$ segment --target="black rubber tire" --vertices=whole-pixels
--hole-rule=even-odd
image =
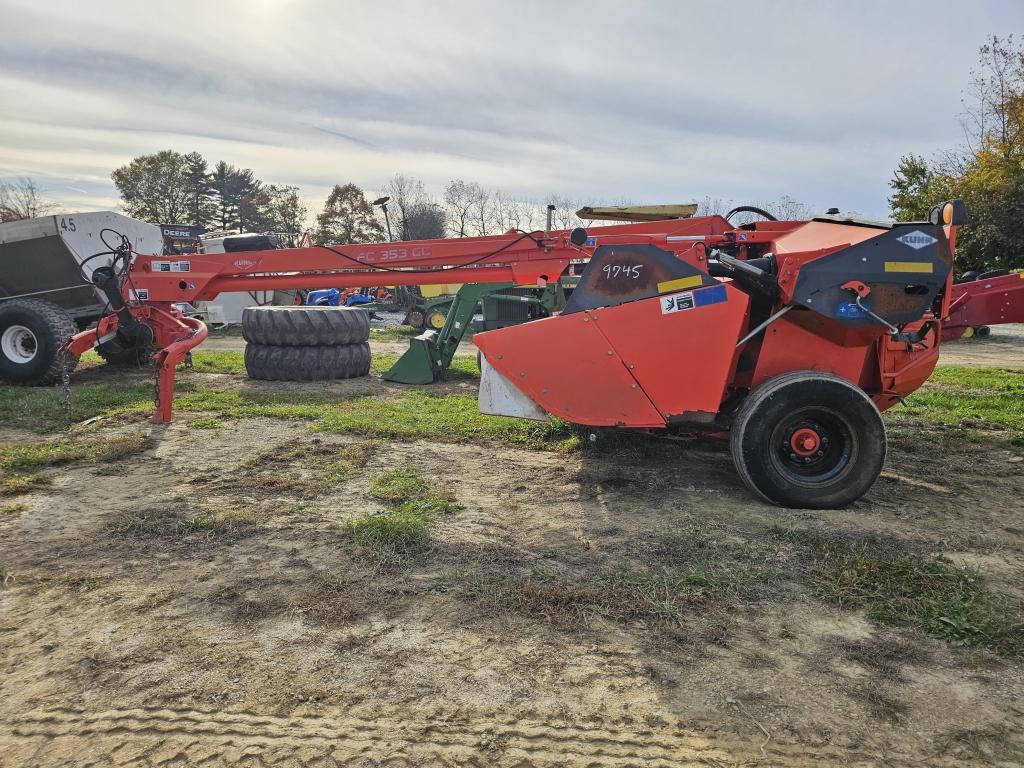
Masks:
[[[49,385],[61,380],[62,369],[66,366],[69,373],[78,364],[78,358],[70,355],[62,356],[58,354],[60,348],[78,329],[71,317],[62,307],[45,300],[26,298],[0,301],[0,341],[7,330],[15,326],[22,326],[30,331],[35,345],[35,355],[28,362],[19,362],[8,356],[0,344],[0,380],[10,383],[25,385]]]
[[[1011,272],[1007,269],[997,269],[984,272],[979,275],[977,279],[980,280],[991,279],[1008,275]]]
[[[797,371],[781,375],[766,382],[748,395],[737,412],[730,432],[730,448],[737,471],[747,487],[763,499],[777,505],[795,508],[832,509],[845,507],[862,497],[874,484],[884,465],[886,450],[885,427],[876,405],[860,388],[833,374],[814,371]],[[811,426],[828,440],[821,441],[819,455],[800,458],[789,447],[798,426]],[[807,458],[809,465],[801,464]]]
[[[983,325],[978,327],[974,328],[974,336],[978,338],[988,338],[991,334],[991,327]]]
[[[408,312],[403,324],[411,326],[418,330],[422,330],[425,326],[425,317],[423,311],[419,309],[413,309]]]
[[[356,308],[307,306],[264,306],[244,308],[242,320],[243,337],[248,342],[254,344],[280,346],[335,346],[366,342],[369,337],[370,324],[368,313]]]
[[[964,273],[955,283],[960,284],[976,281],[979,277],[980,273],[975,270],[971,270]]]
[[[354,344],[331,346],[291,346],[247,344],[245,351],[245,365],[248,376],[253,379],[277,381],[306,381],[344,379],[364,376],[369,373],[371,361],[370,347],[366,341]]]

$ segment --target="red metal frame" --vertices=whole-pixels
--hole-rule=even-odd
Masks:
[[[953,341],[963,336],[967,330],[985,326],[1010,323],[1024,323],[1024,272],[952,285],[949,305],[947,313],[948,319],[943,326],[942,341]]]
[[[785,371],[811,368],[835,373],[863,388],[883,410],[917,388],[930,374],[938,357],[939,333],[931,333],[918,345],[891,341],[884,327],[853,329],[804,310],[788,313],[752,340],[736,344],[748,330],[750,301],[748,295],[724,279],[725,299],[705,311],[667,314],[659,308],[659,297],[555,317],[480,335],[476,341],[490,362],[549,412],[576,423],[659,429],[681,423],[711,423],[727,399]],[[713,248],[726,245],[745,259],[751,246],[770,249],[778,262],[779,308],[790,303],[803,265],[879,234],[880,229],[820,221],[763,222],[735,229],[723,217],[715,216],[594,228],[583,247],[573,245],[566,231],[441,240],[177,256],[135,255],[121,284],[132,316],[152,329],[157,355],[159,403],[152,420],[164,423],[172,418],[175,367],[206,337],[206,326],[174,309],[173,303],[209,300],[226,291],[495,282],[541,285],[562,275],[571,260],[588,259],[598,245],[654,244],[705,272]],[[78,355],[118,330],[117,316],[104,317],[98,328],[75,335],[66,347]],[[915,328],[931,322],[938,331],[941,318],[926,316]],[[947,281],[941,315],[949,306],[951,281]],[[956,227],[945,227],[952,248]]]

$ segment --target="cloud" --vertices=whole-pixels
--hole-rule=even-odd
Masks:
[[[6,43],[0,51],[0,103],[18,106],[0,114],[0,175],[36,175],[65,206],[110,206],[117,199],[108,173],[136,155],[171,147],[246,166],[268,182],[296,184],[318,204],[332,184],[353,181],[373,191],[397,171],[418,177],[436,190],[455,176],[537,198],[555,192],[596,200],[681,201],[707,196],[765,201],[786,194],[820,207],[832,205],[883,216],[888,179],[899,156],[909,151],[927,153],[959,142],[959,97],[984,36],[1024,22],[1024,10],[1014,2],[988,2],[953,20],[930,3],[780,4],[651,2],[622,12],[621,4],[520,2],[344,4],[296,0],[202,3],[185,0],[160,7],[145,3],[5,0]]]

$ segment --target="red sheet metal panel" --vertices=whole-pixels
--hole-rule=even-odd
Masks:
[[[474,341],[493,366],[512,383],[549,413],[571,422],[591,426],[662,427],[666,424],[587,312],[538,320],[516,326],[474,335]]]
[[[718,411],[732,369],[735,347],[748,309],[749,297],[725,283],[706,288],[673,293],[611,307],[584,311],[476,335],[475,341],[493,366],[545,410],[571,422],[595,426],[660,427],[678,417],[700,420]]]
[[[863,331],[853,332],[803,310],[798,309],[774,323],[765,330],[755,371],[750,385],[752,389],[774,377],[795,370],[813,370],[833,373],[865,389],[876,387],[877,367],[876,345],[877,334]],[[793,319],[796,312],[802,312],[798,322]]]
[[[591,317],[665,420],[706,421],[719,410],[734,364],[735,346],[745,325],[750,298],[727,282],[710,287],[672,293],[653,298],[590,311]]]

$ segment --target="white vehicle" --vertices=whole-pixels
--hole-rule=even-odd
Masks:
[[[49,216],[0,224],[0,379],[19,384],[49,384],[59,379],[62,367],[57,355],[58,348],[74,333],[87,327],[102,315],[105,305],[93,290],[90,280],[93,268],[112,263],[111,255],[89,258],[120,244],[122,235],[128,238],[134,250],[140,253],[157,255],[163,253],[163,238],[159,227],[109,211]],[[97,351],[112,360],[124,351],[102,345]]]

